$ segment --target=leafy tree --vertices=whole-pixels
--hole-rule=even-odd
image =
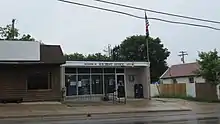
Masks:
[[[107,56],[100,53],[90,54],[86,56],[82,54],[78,53],[74,53],[72,54],[66,55],[68,54],[65,55],[66,59],[66,60],[71,61],[88,60],[86,61],[100,61],[109,60],[109,56],[108,58]]]
[[[119,46],[115,46],[112,51],[113,58],[114,60],[133,61],[146,61],[146,41],[145,36],[140,35],[138,36],[132,36],[125,39]],[[158,81],[159,78],[164,72],[168,67],[167,66],[166,60],[170,54],[170,53],[167,48],[164,48],[164,46],[159,38],[153,39],[154,38],[150,38],[148,39],[149,43],[149,54],[151,65],[151,81]]]
[[[13,35],[14,35],[14,39],[17,39],[19,35],[18,29],[14,28],[14,30],[12,30],[12,25],[6,25],[6,27],[0,27],[0,34],[1,38],[0,39],[5,40],[12,40],[13,39]]]
[[[15,27],[13,31],[12,26],[13,25],[6,25],[6,27],[0,27],[0,40],[19,40],[30,41],[34,41],[36,40],[32,37],[31,36],[30,34],[24,34],[20,37],[19,37],[20,35],[19,30],[16,28]]]
[[[84,60],[85,58],[83,54],[78,53],[74,53],[72,54],[66,54],[65,57],[67,61],[81,60]]]
[[[100,61],[109,60],[109,57],[105,56],[107,55],[103,55],[100,53],[96,53],[94,54],[90,54],[85,58],[86,60],[95,61]]]
[[[25,34],[18,40],[29,41],[34,41],[36,40],[32,37],[30,36],[32,35],[27,34],[26,36]]]
[[[220,60],[218,54],[218,53],[215,48],[215,50],[214,51],[204,52],[199,53],[199,59],[197,60],[198,64],[199,62],[200,68],[197,73],[203,77],[206,81],[211,83],[213,84],[217,84],[219,83],[219,79],[218,76],[219,78],[220,66]]]

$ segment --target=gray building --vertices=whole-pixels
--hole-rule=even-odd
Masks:
[[[120,97],[129,98],[150,98],[150,80],[149,74],[147,74],[150,64],[147,62],[127,62],[93,61],[67,61],[65,64],[61,65],[61,87],[65,89],[65,93],[64,95],[65,99],[80,100],[85,99],[83,100],[99,99],[105,95],[108,94],[112,95],[113,93]]]

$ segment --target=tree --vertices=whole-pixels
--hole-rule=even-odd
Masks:
[[[145,36],[140,35],[138,36],[132,36],[125,39],[119,46],[115,46],[112,51],[113,51],[112,55],[114,60],[133,61],[146,61],[147,57],[146,56],[146,41]],[[154,39],[149,37],[148,42],[149,40],[149,53],[151,65],[150,71],[151,69],[151,81],[154,82],[154,81],[158,81],[159,77],[161,76],[168,67],[167,66],[166,59],[169,57],[170,53],[167,48],[164,48],[164,46],[159,38]]]
[[[216,85],[217,84],[219,83],[219,77],[218,79],[219,75],[218,77],[220,70],[220,60],[218,54],[218,53],[215,48],[215,50],[214,51],[204,52],[199,53],[199,59],[197,61],[200,66],[199,70],[196,72],[203,77],[206,81]]]
[[[27,34],[26,36],[25,34],[18,40],[27,41],[34,41],[36,40],[32,37],[30,36],[32,35]]]
[[[14,35],[14,39],[17,39],[19,35],[18,29],[14,28],[14,30],[12,30],[12,25],[6,25],[6,27],[0,27],[0,34],[1,38],[0,39],[5,40],[12,40],[13,39],[13,35]]]
[[[89,54],[86,56],[82,54],[78,53],[75,53],[71,54],[68,55],[67,53],[65,56],[67,61],[81,61],[79,60],[84,61],[82,60],[87,61],[102,61],[109,60],[109,57],[100,53],[90,54]]]
[[[109,60],[109,57],[105,55],[103,55],[100,53],[96,53],[94,54],[90,54],[84,59],[91,61],[102,61]]]
[[[19,30],[16,28],[15,27],[13,31],[12,26],[13,25],[6,25],[6,27],[0,27],[0,40],[17,40],[30,41],[34,41],[36,40],[32,37],[31,36],[30,34],[24,34],[20,37],[19,37],[20,35]]]
[[[75,61],[80,60],[84,60],[85,58],[83,54],[78,53],[75,53],[71,54],[66,54],[65,57],[67,61],[72,61],[77,60]]]

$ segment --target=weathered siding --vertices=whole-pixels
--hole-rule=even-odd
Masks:
[[[60,66],[58,65],[1,65],[0,75],[0,99],[17,98],[23,98],[24,101],[44,101],[59,100],[61,95],[60,88]],[[52,89],[48,90],[27,90],[27,76],[29,73],[38,72],[42,72],[40,71],[45,71],[45,72],[49,71],[52,72]]]

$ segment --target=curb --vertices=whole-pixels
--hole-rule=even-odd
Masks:
[[[100,113],[90,112],[92,113],[87,112],[89,113],[85,113],[69,114],[50,114],[36,115],[20,116],[1,116],[0,119],[12,119],[27,118],[41,118],[56,117],[66,117],[70,116],[81,117],[88,117],[88,114],[92,115],[90,116],[95,115],[111,115],[126,114],[136,114],[134,113],[139,114],[149,113],[158,112],[174,112],[193,111],[190,109],[185,109],[181,110],[154,110],[138,111],[134,111],[118,112],[114,112]]]
[[[185,122],[195,120],[202,120],[200,121],[205,120],[207,120],[218,119],[217,115],[216,117],[200,117],[193,119],[184,119],[170,120],[159,120],[149,121],[152,123],[164,123],[177,122],[182,122],[187,121]]]

